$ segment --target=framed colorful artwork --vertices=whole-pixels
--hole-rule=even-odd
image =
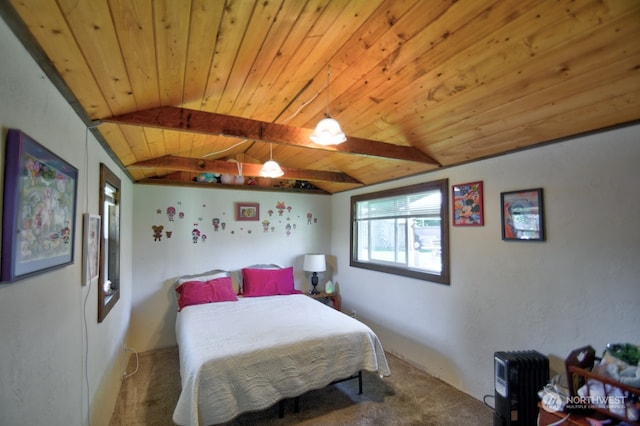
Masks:
[[[453,226],[484,226],[483,188],[483,181],[477,181],[456,185],[452,185],[453,221]]]
[[[542,188],[531,189],[507,192],[501,193],[502,240],[507,240],[530,241],[545,241],[545,236],[544,223],[543,192]]]
[[[83,258],[82,286],[86,285],[98,279],[99,275],[99,262],[100,248],[101,226],[101,217],[95,214],[85,213],[84,218]]]
[[[245,202],[236,202],[236,220],[241,221],[259,221],[259,203]]]
[[[75,223],[78,170],[19,130],[9,129],[7,135],[4,184],[4,210],[2,228],[2,255],[0,279],[4,282],[10,282],[72,264],[74,259]]]

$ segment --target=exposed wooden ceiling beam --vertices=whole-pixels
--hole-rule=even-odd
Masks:
[[[150,127],[232,137],[255,140],[273,143],[292,145],[307,148],[358,155],[370,156],[440,165],[436,160],[414,147],[397,145],[348,136],[347,141],[339,145],[326,146],[314,144],[308,140],[313,130],[220,114],[174,107],[164,106],[120,115],[102,119],[103,122]]]
[[[164,156],[128,165],[127,168],[153,168],[191,172],[200,173],[214,173],[238,175],[238,163],[224,160],[207,160],[173,156]],[[348,183],[361,184],[363,183],[343,173],[313,170],[306,170],[281,167],[285,174],[282,178],[291,179],[313,181],[321,181],[339,183]],[[240,163],[242,175],[256,177],[260,176],[262,165],[253,163]]]

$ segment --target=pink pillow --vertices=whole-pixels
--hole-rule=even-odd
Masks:
[[[243,295],[246,297],[251,297],[275,295],[284,295],[302,293],[294,288],[293,271],[293,267],[279,269],[254,269],[248,268],[242,269],[243,287]]]
[[[238,301],[235,291],[234,291],[231,278],[227,276],[228,277],[223,277],[214,279],[207,282],[213,287],[214,293],[213,302],[230,301]]]
[[[179,311],[188,306],[215,302],[228,301],[238,301],[233,289],[230,277],[223,277],[204,282],[200,281],[191,281],[185,282],[176,288],[178,295],[178,299]]]

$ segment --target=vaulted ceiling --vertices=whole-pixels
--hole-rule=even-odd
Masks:
[[[636,0],[400,0],[9,0],[0,6],[3,17],[83,119],[133,181],[166,184],[190,183],[203,172],[257,176],[262,163],[272,157],[284,168],[284,177],[259,184],[285,186],[301,180],[329,193],[400,178],[534,146],[640,119],[640,2]],[[308,139],[315,125],[327,113],[339,121],[348,138],[344,144],[326,147],[314,144]]]

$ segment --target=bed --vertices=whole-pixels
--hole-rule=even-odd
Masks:
[[[179,349],[182,389],[172,420],[179,425],[208,425],[226,422],[245,412],[265,409],[284,399],[297,397],[308,391],[321,388],[337,380],[348,378],[364,370],[378,373],[382,376],[389,375],[390,371],[381,343],[373,331],[364,324],[292,289],[292,282],[285,294],[239,297],[226,296],[227,300],[217,300],[207,303],[193,303],[180,307],[176,322],[176,332]]]

